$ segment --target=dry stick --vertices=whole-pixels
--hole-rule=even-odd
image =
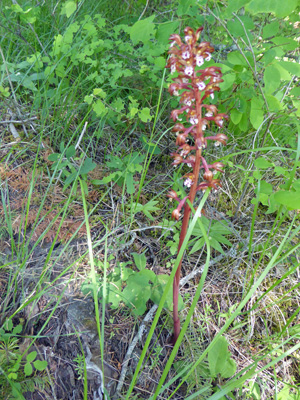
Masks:
[[[119,397],[122,387],[123,387],[128,367],[128,364],[131,359],[132,354],[136,345],[138,341],[142,339],[142,336],[146,328],[147,323],[151,321],[158,307],[155,303],[148,312],[141,324],[138,332],[129,346],[123,362],[119,380],[118,383],[115,396]],[[223,254],[218,256],[209,262],[209,267],[210,267],[220,262],[223,258],[230,257],[237,258],[237,254],[236,250],[232,248]],[[180,280],[180,286],[183,286],[193,279],[196,276],[202,273],[206,264],[204,264]],[[239,254],[240,257],[248,248],[248,240],[244,247]]]

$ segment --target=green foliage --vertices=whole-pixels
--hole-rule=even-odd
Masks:
[[[107,158],[106,165],[112,173],[100,180],[92,180],[91,182],[95,185],[105,185],[111,182],[113,182],[121,186],[125,185],[125,189],[128,194],[135,194],[136,186],[139,182],[134,180],[135,173],[141,173],[143,167],[141,164],[145,161],[145,156],[140,154],[136,152],[131,153],[121,158],[115,155],[108,155]],[[152,211],[156,211],[153,208],[153,203],[152,206]],[[147,212],[146,208],[142,211]],[[150,209],[147,211],[151,211]]]
[[[236,370],[236,365],[235,361],[231,358],[231,354],[228,350],[228,343],[225,337],[220,336],[208,353],[208,361],[211,378],[215,378],[219,374],[223,378],[229,378],[235,374]]]
[[[131,261],[119,263],[107,277],[107,286],[106,291],[107,295],[105,302],[110,304],[113,309],[118,309],[120,305],[124,305],[130,309],[134,315],[143,315],[147,309],[147,302],[150,300],[157,304],[159,303],[166,284],[170,276],[162,274],[157,276],[153,271],[146,269],[146,259],[145,254],[132,253],[136,269],[133,269]],[[165,307],[171,310],[173,301],[172,296],[172,289],[170,289],[166,300]],[[100,289],[98,292],[101,300],[103,297],[103,278],[97,277],[97,284]],[[91,293],[93,285],[87,282],[82,285],[82,290],[84,294]],[[181,310],[183,307],[183,299],[180,297],[179,305]],[[99,262],[99,266],[103,268],[102,263]]]
[[[22,399],[21,393],[29,391],[34,392],[37,388],[43,390],[45,387],[47,381],[44,377],[35,375],[34,369],[41,372],[47,368],[48,363],[44,360],[40,360],[36,359],[37,355],[37,351],[32,351],[26,355],[26,362],[21,361],[22,354],[19,349],[19,334],[22,332],[23,328],[21,324],[14,326],[11,320],[7,320],[3,327],[0,330],[0,394],[1,398]]]
[[[60,148],[61,153],[53,153],[48,156],[48,160],[54,162],[50,169],[57,172],[64,182],[64,190],[73,183],[76,179],[80,177],[85,185],[85,190],[87,194],[87,186],[86,182],[87,178],[87,174],[91,171],[96,167],[96,163],[93,162],[91,158],[87,157],[83,161],[83,153],[80,157],[76,157],[76,148],[72,145],[66,148],[62,142]]]
[[[215,220],[211,220],[203,216],[201,218],[205,228],[208,233],[208,237],[209,241],[211,247],[223,254],[224,254],[221,244],[231,247],[232,245],[230,241],[224,236],[232,234],[230,230],[227,226],[226,222],[220,222]],[[191,248],[189,252],[191,254],[202,249],[205,244],[205,240],[202,231],[197,225],[193,230],[192,237],[187,246]],[[170,247],[170,254],[175,255],[178,249],[179,235],[176,227],[175,225],[173,239],[167,242],[167,246]]]
[[[290,176],[290,167],[285,168],[277,165],[277,162],[271,162],[263,157],[258,157],[254,162],[256,169],[253,173],[253,175],[248,178],[248,182],[249,182],[255,185],[255,192],[258,196],[250,201],[254,204],[258,202],[267,207],[266,214],[274,213],[283,205],[284,207],[283,212],[286,208],[289,210],[296,210],[300,208],[300,188],[299,179],[295,179],[287,188],[285,183],[277,186],[268,182],[266,179],[271,177],[276,180],[282,181],[282,178],[288,180]],[[286,190],[277,190],[280,188]],[[259,187],[257,186],[259,181]]]

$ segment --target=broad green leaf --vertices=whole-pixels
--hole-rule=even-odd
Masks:
[[[230,358],[231,354],[228,350],[228,344],[227,339],[221,336],[215,342],[213,346],[208,353],[208,360],[211,377],[215,377],[219,374],[224,378],[228,378],[235,374],[236,368],[236,364],[234,360]]]
[[[249,122],[249,115],[247,113],[244,113],[243,112],[242,117],[239,123],[239,128],[242,132],[246,132],[248,128]]]
[[[248,65],[245,59],[240,53],[239,51],[234,51],[230,53],[229,53],[227,57],[228,62],[229,62],[234,65],[237,65],[248,66]]]
[[[249,12],[253,14],[264,13],[274,13],[277,17],[282,18],[287,16],[295,10],[298,4],[298,0],[290,0],[286,1],[278,0],[253,0],[246,5],[245,9]]]
[[[223,91],[228,90],[226,89],[232,88],[236,78],[236,74],[234,73],[229,73],[225,75],[223,75],[222,79],[225,81],[220,84],[220,89]]]
[[[238,18],[242,21],[236,20],[238,19],[233,20],[229,20],[227,23],[227,27],[231,34],[236,37],[240,38],[241,37],[246,38],[246,34],[247,32],[247,35],[250,40],[252,39],[252,35],[250,31],[251,30],[255,28],[253,21],[250,17],[246,16],[241,16]],[[245,26],[245,31],[244,29]]]
[[[277,55],[277,53],[275,49],[271,48],[272,49],[267,50],[264,54],[262,58],[262,60],[265,66],[266,66],[272,62],[275,58]]]
[[[146,43],[147,42],[155,35],[155,25],[153,22],[155,15],[153,15],[145,19],[138,21],[131,27],[130,32],[130,37],[134,45],[138,44],[140,42]]]
[[[76,152],[75,146],[73,145],[72,145],[68,147],[65,154],[68,159],[70,159],[70,158],[75,156]]]
[[[265,39],[269,37],[272,37],[276,35],[279,29],[279,21],[276,20],[266,25],[265,26],[263,29],[263,36],[262,34],[263,39]]]
[[[131,254],[133,256],[136,267],[141,271],[145,269],[146,267],[146,258],[145,253],[139,254],[135,252]]]
[[[292,210],[299,210],[300,208],[300,191],[294,191],[296,192],[288,191],[279,191],[275,193],[274,197],[277,202],[284,205],[285,206],[289,209]]]
[[[284,61],[280,61],[280,65],[284,68],[290,73],[293,75],[300,76],[300,64],[298,62]]]
[[[298,116],[296,117],[300,117],[300,100],[295,99],[291,100],[293,101],[293,104],[296,109],[295,114]]]
[[[33,351],[29,353],[26,357],[27,362],[33,362],[31,361],[35,360],[36,356],[37,356],[37,352],[35,351]]]
[[[35,360],[33,364],[35,368],[39,371],[42,371],[46,369],[48,364],[48,362],[44,360]]]
[[[32,375],[33,371],[33,367],[32,367],[31,363],[27,362],[24,367],[24,372],[26,376],[28,376]]]
[[[82,174],[86,174],[94,169],[97,165],[95,162],[93,162],[91,158],[87,157],[84,161],[83,165],[81,166],[79,170],[79,174],[84,175]]]
[[[269,168],[273,166],[273,164],[271,163],[263,157],[258,157],[254,162],[255,166],[259,169],[265,169]]]
[[[271,41],[279,47],[280,46],[283,51],[292,51],[298,48],[299,46],[297,42],[291,38],[288,38],[283,36],[279,36],[279,37],[272,38]]]
[[[262,107],[263,109],[263,103],[261,99],[257,97],[254,97],[251,101],[250,121],[254,128],[254,129],[258,129],[261,125],[264,119],[264,113]]]
[[[293,96],[298,97],[300,98],[300,87],[296,87],[292,89],[289,93],[289,95]]]
[[[241,120],[242,116],[244,115],[236,109],[233,109],[230,114],[230,120],[236,125],[238,125]]]
[[[154,64],[157,68],[162,70],[164,69],[166,64],[166,60],[165,57],[160,56],[160,57],[155,58],[154,63]]]
[[[291,79],[291,75],[287,70],[287,69],[282,66],[281,63],[282,62],[277,62],[273,64],[279,72],[280,74],[280,79],[286,81],[292,80]]]
[[[71,1],[71,0],[63,4],[62,9],[60,14],[62,15],[66,15],[68,19],[76,10],[77,8],[75,1]]]
[[[264,89],[267,94],[271,94],[275,91],[277,90],[280,85],[280,74],[276,67],[272,65],[268,66],[267,66],[264,72],[264,81],[265,85]]]
[[[169,36],[175,32],[176,32],[180,22],[177,19],[176,21],[170,22],[169,21],[164,23],[158,24],[157,27],[156,38],[159,43],[164,44],[168,44]]]
[[[276,112],[283,109],[283,105],[275,96],[269,95],[267,95],[265,96],[269,107],[269,110],[272,112]]]
[[[273,191],[273,186],[269,183],[264,180],[261,180],[260,185],[260,193],[267,194],[267,195],[272,193]],[[256,188],[255,193],[257,193],[257,189]]]
[[[228,0],[228,5],[225,11],[225,12],[226,13],[221,13],[220,17],[224,17],[223,16],[222,14],[224,14],[225,19],[226,18],[231,17],[233,12],[237,12],[240,8],[244,7],[250,0]]]
[[[144,270],[130,276],[127,281],[127,285],[123,291],[122,290],[123,299],[130,308],[133,308],[133,313],[136,315],[143,315],[147,308],[147,302],[150,298],[151,293],[151,289],[149,281],[155,280],[155,276],[154,271]]]

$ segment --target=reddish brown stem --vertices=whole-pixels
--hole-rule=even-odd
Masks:
[[[179,288],[180,279],[181,273],[182,257],[177,268],[173,283],[173,317],[174,329],[173,344],[175,344],[177,340],[180,333],[180,322],[178,310]],[[196,155],[194,171],[195,179],[190,191],[189,198],[191,204],[193,205],[194,199],[195,198],[198,179],[200,169],[201,155],[202,151],[203,150],[199,149],[196,151]],[[188,203],[186,201],[184,208],[184,213],[178,247],[178,253],[179,253],[186,235],[190,219],[191,209]]]

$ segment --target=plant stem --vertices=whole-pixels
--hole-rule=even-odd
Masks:
[[[178,311],[179,287],[181,272],[181,268],[183,257],[182,257],[177,268],[173,283],[173,317],[174,329],[173,344],[175,344],[180,333],[180,321]],[[191,204],[193,205],[194,199],[196,194],[196,190],[198,183],[198,178],[200,169],[200,165],[202,149],[198,149],[196,152],[196,157],[194,170],[194,174],[195,178],[192,186],[190,191],[189,198]],[[179,241],[178,250],[179,254],[181,247],[186,235],[189,223],[191,211],[191,207],[189,205],[186,201],[184,208],[184,215],[181,230]]]

